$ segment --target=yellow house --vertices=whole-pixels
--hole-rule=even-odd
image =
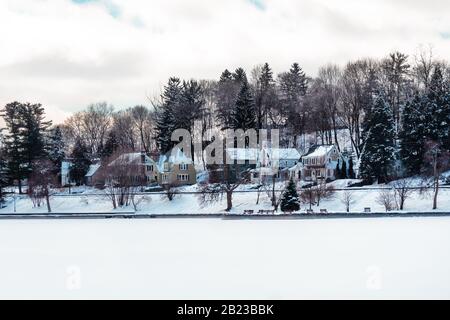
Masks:
[[[169,185],[173,186],[192,185],[196,183],[196,172],[194,164],[192,160],[189,156],[185,155],[183,151],[178,148],[175,148],[165,154],[160,156],[158,163],[158,181],[160,185],[165,186]]]

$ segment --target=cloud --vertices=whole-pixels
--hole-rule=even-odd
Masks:
[[[425,2],[417,0],[378,1],[364,0],[337,1],[333,0],[269,0],[261,1],[239,0],[215,1],[193,0],[99,0],[84,1],[66,0],[1,0],[0,5],[0,20],[5,28],[0,28],[0,106],[14,100],[34,101],[44,103],[53,119],[60,120],[67,113],[84,108],[89,102],[107,100],[119,109],[137,104],[148,104],[148,96],[157,95],[169,76],[188,78],[216,79],[225,68],[233,69],[241,65],[249,71],[254,65],[269,62],[276,73],[287,70],[292,62],[298,61],[309,75],[314,75],[320,66],[329,62],[343,65],[346,61],[364,56],[382,57],[394,49],[413,55],[418,45],[432,43],[436,54],[442,57],[449,57],[450,49],[444,30],[450,30],[450,21],[447,16],[450,9],[450,1],[432,0]],[[116,14],[111,13],[111,7],[116,8]]]

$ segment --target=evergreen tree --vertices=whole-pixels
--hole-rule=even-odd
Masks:
[[[233,80],[233,76],[231,72],[227,69],[225,69],[222,73],[220,77],[220,78],[219,82],[223,83],[228,81],[232,81]]]
[[[340,179],[342,179],[341,174],[340,164],[340,160],[338,159],[335,171],[335,178],[339,180]]]
[[[233,114],[233,129],[242,129],[245,131],[249,129],[256,129],[256,119],[255,108],[253,99],[249,85],[247,82],[244,82],[238,95],[235,107]]]
[[[243,68],[240,67],[236,69],[232,76],[234,81],[239,84],[248,83],[247,77],[246,73]]]
[[[287,126],[291,133],[300,135],[304,133],[308,117],[308,111],[303,106],[303,98],[306,94],[308,89],[308,81],[306,75],[300,67],[298,63],[294,63],[288,72],[283,73],[279,76],[279,80],[281,97],[280,96],[283,112],[287,118]]]
[[[353,166],[353,159],[354,158],[350,157],[349,162],[349,168],[348,172],[349,171],[348,175],[349,179],[355,179],[356,177]]]
[[[292,179],[289,182],[287,187],[282,196],[281,203],[281,209],[283,212],[287,212],[298,211],[300,208],[300,203],[298,194],[296,188],[296,186]]]
[[[370,119],[367,119],[367,132],[365,132],[366,141],[365,142],[360,164],[360,176],[367,182],[373,182],[375,178],[380,182],[385,182],[389,175],[392,163],[395,158],[395,148],[394,146],[395,132],[392,110],[388,104],[381,95],[378,95],[371,109]]]
[[[49,131],[48,139],[46,149],[49,160],[53,163],[55,168],[60,171],[61,164],[65,157],[65,145],[61,129],[58,125],[54,128]]]
[[[422,167],[425,151],[425,134],[426,124],[425,120],[426,118],[425,109],[426,105],[423,97],[416,93],[414,99],[406,103],[403,110],[402,125],[402,130],[399,135],[400,139],[400,156],[408,174],[411,175],[415,175],[419,174]]]
[[[77,185],[80,185],[84,183],[84,178],[89,169],[91,162],[88,157],[89,152],[88,147],[80,140],[82,139],[77,139],[71,154],[72,161],[72,165],[70,169],[70,179],[76,182]]]
[[[215,91],[215,98],[217,102],[217,106],[216,119],[220,125],[222,130],[228,129],[232,127],[233,112],[235,107],[236,98],[241,84],[237,84],[233,79],[233,75],[226,69],[221,75]]]
[[[1,135],[0,137],[0,208],[4,200],[3,197],[3,188],[7,186],[8,184],[9,177],[8,176],[8,167],[4,151],[2,147],[1,140]]]
[[[120,145],[119,140],[116,133],[115,134],[115,130],[111,130],[108,134],[105,144],[102,149],[100,153],[100,154],[102,158],[106,158],[111,156],[119,149]]]
[[[45,121],[45,111],[41,104],[36,104],[24,103],[20,109],[20,119],[23,124],[21,133],[23,137],[26,160],[27,171],[28,175],[32,169],[33,162],[46,156],[46,140],[47,132],[52,123],[51,121]]]
[[[156,110],[156,141],[160,152],[165,153],[172,149],[173,144],[171,140],[172,132],[177,128],[177,124],[175,112],[178,108],[182,91],[182,87],[179,78],[171,77],[168,82],[161,97],[162,103]]]
[[[426,134],[428,139],[437,142],[447,148],[449,147],[450,137],[449,131],[450,129],[450,102],[448,92],[448,86],[443,77],[442,70],[438,64],[435,68],[430,84],[428,93],[426,97]]]
[[[273,73],[268,63],[265,63],[262,68],[258,77],[256,85],[255,94],[255,105],[257,113],[257,128],[261,129],[267,125],[267,115],[271,106],[271,101],[273,97],[274,91],[274,84]]]
[[[340,172],[341,179],[346,179],[348,178],[347,171],[347,164],[345,160],[344,159],[341,167],[341,174]]]
[[[6,154],[9,159],[9,171],[12,179],[17,180],[19,185],[19,191],[21,194],[21,180],[27,178],[31,172],[32,168],[32,163],[37,159],[43,158],[46,154],[46,143],[45,139],[48,129],[51,125],[51,121],[45,121],[45,111],[41,104],[36,104],[13,102],[5,106],[1,113],[6,123],[8,133],[5,137]]]
[[[281,88],[288,97],[289,99],[294,100],[298,100],[299,96],[305,96],[308,88],[308,81],[306,76],[304,72],[298,63],[293,63],[289,71],[290,72],[285,73],[280,76],[280,82]]]

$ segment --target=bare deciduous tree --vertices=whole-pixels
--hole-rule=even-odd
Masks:
[[[398,209],[403,211],[406,200],[410,197],[414,190],[411,187],[411,180],[409,179],[401,179],[396,181],[392,184],[394,191],[395,199]]]
[[[425,166],[423,169],[424,176],[424,180],[430,184],[433,192],[433,210],[437,209],[437,202],[440,185],[440,181],[442,173],[449,168],[450,153],[443,148],[439,143],[432,141],[427,141],[426,144],[425,162]]]
[[[391,189],[381,189],[378,194],[377,199],[376,197],[376,202],[381,205],[385,207],[386,212],[394,210],[395,206],[395,196]]]
[[[340,198],[341,203],[345,205],[346,209],[346,212],[349,213],[350,211],[351,205],[353,205],[356,201],[355,197],[354,196],[354,192],[350,190],[345,190],[342,194]]]
[[[109,158],[104,161],[99,174],[101,179],[105,181],[105,185],[104,194],[111,202],[114,209],[118,207],[127,206],[131,204],[135,207],[135,195],[147,184],[147,178],[145,174],[145,165],[143,165],[140,158],[132,157],[130,156],[133,154],[119,151]]]
[[[33,162],[32,172],[28,180],[28,193],[35,207],[40,207],[45,199],[47,207],[48,212],[51,213],[52,212],[50,203],[50,199],[53,193],[52,188],[57,184],[57,178],[54,173],[54,164],[49,160],[37,160]]]

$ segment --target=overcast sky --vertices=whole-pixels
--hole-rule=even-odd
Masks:
[[[0,106],[14,100],[42,103],[53,120],[59,121],[72,112],[83,109],[90,102],[107,101],[119,108],[148,103],[147,97],[156,95],[169,77],[217,79],[225,68],[234,69],[241,65],[248,71],[256,64],[269,62],[276,73],[286,70],[292,62],[297,61],[309,75],[314,75],[320,65],[330,62],[342,64],[349,60],[365,56],[380,57],[395,49],[413,55],[421,44],[432,44],[437,57],[449,59],[450,55],[450,1],[446,0],[206,0],[0,0]]]

